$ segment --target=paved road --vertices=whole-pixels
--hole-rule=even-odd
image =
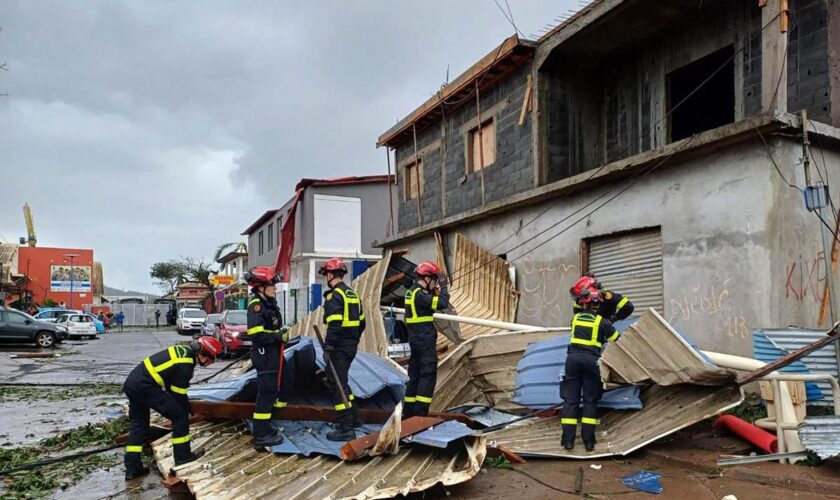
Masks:
[[[158,331],[144,330],[137,331],[113,332],[101,335],[99,339],[80,341],[76,340],[66,341],[54,349],[40,350],[32,346],[24,345],[0,345],[0,384],[20,383],[35,384],[122,383],[129,372],[147,356],[178,342],[188,341],[190,337],[178,335],[174,330],[164,330]],[[16,354],[24,352],[53,352],[60,357],[48,358],[12,358]],[[196,378],[203,378],[224,367],[229,362],[220,362],[207,369],[197,367]]]

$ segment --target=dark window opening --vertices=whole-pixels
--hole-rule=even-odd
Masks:
[[[735,107],[735,98],[733,45],[731,45],[669,73],[667,77],[670,119],[670,140],[675,141],[689,137],[694,134],[715,128],[734,121]]]

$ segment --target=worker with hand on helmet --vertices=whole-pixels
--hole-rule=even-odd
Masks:
[[[338,379],[334,379],[328,368],[327,381],[335,409],[338,414],[337,428],[326,434],[327,439],[334,441],[347,441],[355,439],[354,427],[363,425],[356,406],[355,398],[349,385],[349,370],[356,355],[360,338],[366,326],[365,318],[359,295],[342,280],[349,270],[341,259],[334,258],[326,261],[319,270],[319,274],[325,277],[329,288],[324,294],[324,322],[327,326],[325,346]],[[347,401],[343,399],[338,384],[340,384]]]
[[[130,480],[146,474],[150,471],[142,462],[142,449],[149,436],[150,409],[153,409],[171,421],[173,450],[175,465],[181,465],[196,460],[197,456],[191,452],[189,432],[189,419],[190,409],[187,391],[196,363],[204,367],[213,363],[222,350],[221,345],[217,339],[209,337],[201,337],[185,345],[176,345],[148,357],[130,372],[122,388],[129,401],[129,414],[130,430],[125,449],[125,479]]]
[[[419,264],[416,269],[416,278],[414,283],[405,293],[405,322],[408,334],[411,353],[408,371],[409,379],[406,389],[403,413],[404,418],[427,415],[431,404],[436,382],[437,371],[436,332],[433,323],[433,313],[449,306],[449,296],[446,286],[445,276],[441,277],[440,267],[433,262],[427,261]]]
[[[595,435],[598,413],[598,403],[603,393],[603,389],[598,364],[602,346],[607,342],[618,340],[619,334],[608,319],[598,315],[597,311],[602,307],[600,291],[593,286],[580,291],[579,302],[582,310],[575,314],[572,322],[570,344],[568,348],[564,375],[560,392],[564,402],[562,420],[562,446],[569,451],[574,448],[578,422],[582,424],[581,436],[587,451],[593,451],[596,442]],[[581,397],[584,401],[581,413]]]
[[[258,450],[282,443],[283,438],[280,432],[271,425],[272,408],[285,406],[284,402],[278,401],[278,379],[280,347],[287,339],[288,334],[282,332],[282,317],[276,301],[276,286],[281,280],[278,274],[270,267],[261,266],[253,268],[246,273],[244,277],[251,289],[253,296],[248,302],[247,317],[247,333],[252,342],[250,355],[253,367],[257,370],[257,391],[253,416],[253,426],[254,448]]]
[[[578,313],[583,309],[579,301],[581,297],[582,292],[591,288],[599,289],[601,300],[601,304],[596,312],[601,316],[613,322],[619,321],[625,319],[631,315],[634,310],[634,306],[627,297],[612,291],[603,289],[602,285],[592,274],[588,273],[579,279],[570,289],[570,293],[574,302],[573,307],[573,312]]]

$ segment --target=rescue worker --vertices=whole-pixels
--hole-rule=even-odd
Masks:
[[[578,422],[582,424],[581,435],[586,451],[592,451],[596,445],[595,431],[598,420],[598,403],[603,393],[603,389],[598,364],[602,346],[607,342],[618,340],[619,334],[608,319],[596,314],[602,306],[600,291],[593,286],[580,292],[579,302],[583,310],[575,314],[572,322],[570,344],[568,348],[564,376],[561,389],[561,396],[564,402],[562,420],[562,446],[569,451],[574,448]],[[584,401],[581,413],[581,397]]]
[[[573,312],[578,314],[582,309],[579,300],[583,291],[593,288],[599,290],[602,302],[597,314],[607,319],[613,323],[625,319],[631,315],[634,310],[634,306],[627,297],[615,292],[603,289],[602,285],[592,274],[586,274],[580,278],[570,289],[570,293],[574,301]]]
[[[282,332],[282,317],[276,301],[276,284],[282,280],[277,273],[270,267],[261,266],[250,269],[244,277],[251,289],[253,296],[248,302],[247,317],[247,333],[252,342],[250,356],[253,366],[257,372],[257,391],[253,416],[253,428],[254,448],[259,450],[282,443],[283,435],[271,425],[273,407],[283,408],[286,402],[278,401],[280,356],[281,346],[288,338],[288,333]]]
[[[416,281],[405,293],[405,320],[411,352],[408,371],[409,381],[406,387],[403,412],[403,418],[427,415],[431,404],[436,384],[437,360],[436,343],[437,333],[434,327],[433,313],[449,306],[449,298],[445,277],[441,277],[440,267],[433,262],[427,261],[419,264],[416,269]]]
[[[181,465],[195,460],[197,456],[191,452],[189,432],[189,416],[191,412],[187,393],[196,363],[204,367],[213,363],[223,349],[217,338],[201,337],[187,345],[176,345],[148,357],[130,372],[122,388],[129,401],[129,413],[130,431],[125,450],[125,479],[130,480],[149,473],[149,468],[144,466],[141,457],[143,446],[148,439],[150,408],[172,421],[172,439],[175,465]]]
[[[338,417],[336,429],[326,434],[326,439],[333,441],[349,441],[355,439],[354,428],[363,424],[355,404],[355,398],[349,385],[348,377],[351,365],[356,355],[360,337],[366,326],[365,318],[360,299],[356,292],[342,280],[349,270],[341,259],[334,258],[324,262],[318,273],[325,277],[329,288],[324,294],[324,322],[327,326],[325,341],[325,346],[339,381],[334,380],[332,371],[327,367],[327,382]],[[340,384],[347,399],[346,404],[337,385]]]

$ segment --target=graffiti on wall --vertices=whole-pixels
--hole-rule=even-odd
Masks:
[[[519,267],[522,296],[519,303],[519,321],[526,322],[530,321],[550,325],[560,325],[564,317],[571,315],[572,305],[568,292],[569,287],[579,275],[578,266],[559,260],[542,260],[535,257],[531,254],[527,254]]]
[[[729,285],[733,278],[726,279],[712,281],[696,286],[690,286],[669,301],[669,322],[676,325],[685,325],[692,322],[703,322],[711,325],[729,336],[744,339],[749,338],[749,330],[744,315],[736,309],[730,298],[731,294]]]
[[[808,258],[801,255],[787,265],[786,270],[785,297],[798,302],[809,301],[820,303],[822,299],[825,281],[825,275],[824,252],[820,251],[814,257]]]

